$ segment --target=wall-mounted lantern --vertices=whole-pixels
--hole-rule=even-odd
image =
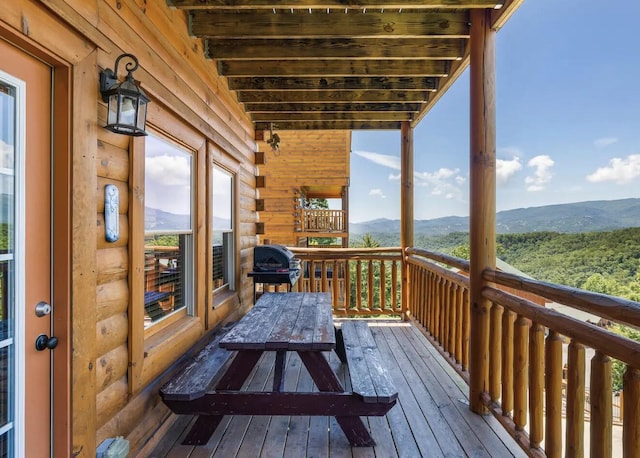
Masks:
[[[106,69],[100,73],[100,89],[103,101],[108,103],[108,109],[107,124],[105,128],[113,132],[133,136],[140,136],[147,135],[145,129],[148,98],[144,92],[136,83],[133,77],[133,73],[139,66],[137,58],[131,54],[122,54],[116,59],[114,70]],[[123,57],[132,60],[124,66],[128,73],[123,82],[118,81],[118,64]]]

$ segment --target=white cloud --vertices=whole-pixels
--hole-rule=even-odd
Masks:
[[[400,170],[401,168],[400,158],[395,156],[372,152],[366,151],[353,151],[353,153],[366,159],[376,164],[380,165],[396,170]]]
[[[459,169],[441,168],[434,172],[414,172],[415,186],[427,187],[431,187],[431,194],[444,197],[450,199],[461,197],[463,191],[459,188],[467,181],[465,177],[461,175]]]
[[[373,189],[371,189],[368,194],[368,195],[373,196],[378,196],[383,199],[387,198],[386,197],[386,196],[381,189],[377,188]]]
[[[5,168],[12,169],[14,166],[14,149],[13,145],[7,143],[0,139],[0,167]]]
[[[441,195],[451,199],[461,195],[461,189],[458,187],[466,183],[466,178],[460,175],[460,169],[441,168],[433,172],[424,172],[414,171],[414,186],[431,187],[433,195]],[[366,151],[353,151],[353,153],[374,163],[397,171],[401,170],[401,163],[399,157],[384,154]],[[401,173],[391,173],[388,177],[389,181],[399,181],[401,177]]]
[[[532,191],[540,191],[544,189],[546,185],[551,181],[552,176],[551,169],[554,164],[554,162],[549,155],[540,155],[529,160],[527,166],[535,169],[533,176],[527,176],[524,182],[528,185],[527,190]]]
[[[618,184],[625,184],[633,181],[640,176],[640,154],[629,155],[627,158],[614,158],[610,160],[608,166],[599,168],[593,173],[585,177],[588,181],[596,183],[609,181]]]
[[[496,159],[496,177],[498,184],[503,184],[507,182],[512,176],[522,169],[522,165],[518,156],[514,156],[512,160],[508,160]]]
[[[595,146],[601,148],[617,143],[619,139],[614,137],[604,137],[595,140],[594,143]]]
[[[158,156],[146,157],[145,162],[145,206],[177,214],[189,214],[191,205],[191,172],[190,157],[186,155],[180,156],[163,154]]]
[[[158,181],[167,186],[189,186],[191,178],[190,161],[188,157],[171,155],[160,155],[162,156],[147,157],[145,160],[145,170],[146,176],[154,181]]]

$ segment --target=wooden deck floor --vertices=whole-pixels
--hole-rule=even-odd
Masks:
[[[372,323],[372,330],[378,345],[392,371],[399,394],[399,401],[385,417],[370,417],[365,419],[377,443],[376,447],[352,448],[334,419],[325,417],[290,417],[244,416],[226,417],[206,445],[194,447],[179,444],[194,418],[180,415],[153,451],[144,455],[152,458],[169,457],[181,458],[212,457],[367,457],[496,457],[527,456],[493,418],[475,415],[469,411],[466,385],[417,329],[406,323]],[[287,360],[286,379],[287,389],[313,390],[312,381],[297,355],[293,354]],[[273,358],[265,355],[249,380],[252,389],[270,388],[272,376]],[[342,377],[345,371],[335,354],[331,352],[330,361]]]

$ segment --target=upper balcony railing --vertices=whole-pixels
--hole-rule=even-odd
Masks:
[[[331,291],[334,298],[334,312],[339,315],[358,316],[409,316],[468,383],[471,367],[483,371],[486,382],[482,398],[484,405],[516,439],[530,456],[640,456],[640,344],[595,325],[537,304],[530,298],[534,296],[601,317],[605,320],[640,328],[640,304],[632,301],[523,278],[498,271],[485,271],[485,279],[495,286],[485,287],[482,294],[491,304],[487,329],[483,330],[485,348],[489,355],[487,360],[470,365],[471,312],[469,294],[468,262],[457,258],[413,248],[406,250],[404,283],[402,257],[400,248],[356,249],[315,249],[291,248],[303,263],[301,278],[296,287],[301,291]],[[614,392],[612,371],[615,365],[624,372],[621,392]],[[407,291],[402,294],[403,282]]]
[[[319,232],[324,233],[337,232],[342,233],[348,231],[345,215],[345,211],[341,210],[311,209],[303,208],[301,215],[301,228],[302,232]]]

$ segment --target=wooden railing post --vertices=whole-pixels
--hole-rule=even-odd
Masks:
[[[567,399],[566,410],[566,456],[569,458],[580,457],[584,457],[584,417],[585,395],[585,346],[579,342],[572,340],[568,347]]]
[[[590,411],[590,457],[612,457],[612,361],[610,357],[597,349],[591,361]]]
[[[488,390],[490,309],[492,304],[482,296],[482,290],[487,284],[482,275],[485,269],[495,269],[495,190],[496,184],[495,133],[495,32],[490,29],[490,10],[475,9],[471,13],[470,66],[470,234],[470,304],[471,308],[470,367],[470,390],[469,397],[471,410],[484,415],[488,410],[481,398],[482,394]]]
[[[621,393],[620,407],[622,412],[623,422],[625,426],[623,432],[623,457],[628,458],[637,456],[640,451],[640,402],[637,401],[640,397],[640,370],[631,367],[627,367],[623,379],[623,384],[624,401]]]
[[[413,130],[408,121],[401,122],[401,237],[402,259],[402,289],[401,293],[402,297],[402,313],[403,319],[407,319],[407,312],[409,300],[410,288],[408,274],[408,267],[405,261],[406,257],[405,251],[408,247],[412,247],[414,243],[414,213],[413,158]]]

